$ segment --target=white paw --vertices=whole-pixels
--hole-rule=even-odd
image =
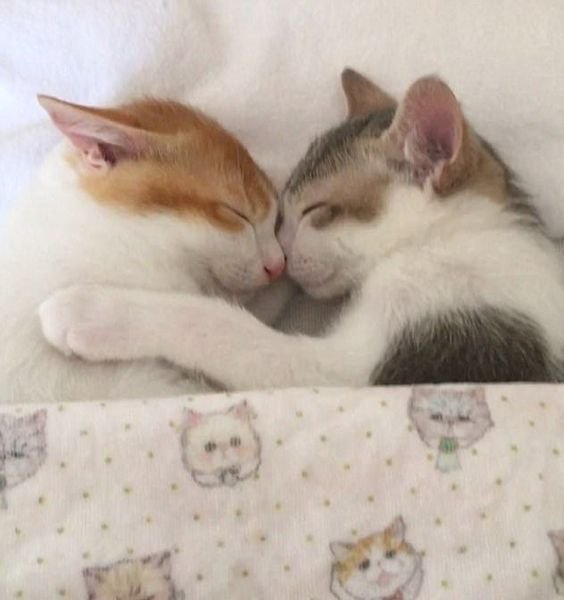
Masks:
[[[67,356],[75,355],[88,360],[96,361],[129,358],[128,354],[131,344],[131,321],[127,303],[121,296],[124,291],[108,287],[92,285],[79,285],[56,292],[40,305],[38,311],[43,334],[49,343]]]

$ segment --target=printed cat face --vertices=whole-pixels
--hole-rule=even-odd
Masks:
[[[421,559],[410,544],[405,541],[405,525],[400,516],[387,529],[364,538],[354,544],[346,543],[333,543],[330,548],[336,560],[333,566],[332,592],[340,599],[376,600],[388,598],[401,591],[411,582],[418,585],[411,585],[410,599],[416,596],[419,586],[415,579],[421,576]]]
[[[5,415],[0,415],[0,490],[18,485],[22,481],[33,475],[46,460],[46,438],[45,429],[47,414],[44,409],[28,416],[16,417]]]
[[[377,261],[386,256],[422,225],[422,215],[434,214],[438,199],[453,198],[472,191],[496,202],[504,202],[511,184],[505,168],[471,131],[452,92],[444,82],[432,77],[420,79],[409,88],[403,101],[396,110],[396,101],[353,70],[345,70],[342,79],[349,106],[349,120],[314,141],[288,181],[282,195],[282,223],[279,236],[286,255],[289,275],[314,297],[330,297],[344,294],[359,284]]]
[[[82,572],[88,593],[88,600],[181,600],[182,594],[176,591],[171,574],[171,557],[169,551],[139,559],[124,560],[108,566],[87,568]]]
[[[251,421],[254,415],[247,403],[243,402],[223,412],[204,414],[191,410],[187,412],[186,423],[181,439],[184,463],[196,482],[206,487],[223,486],[233,486],[254,474],[258,469],[260,462],[260,441]]]
[[[195,276],[204,288],[219,294],[245,294],[255,290],[281,274],[284,267],[284,257],[274,232],[277,209],[276,194],[272,185],[242,145],[212,119],[193,109],[176,102],[151,99],[131,103],[116,109],[103,109],[80,106],[41,95],[39,99],[55,124],[70,141],[67,159],[76,173],[79,185],[94,201],[123,215],[130,215],[132,226],[162,230],[172,260],[183,264],[190,255],[199,266]]]
[[[466,390],[452,390],[436,388],[414,388],[409,405],[409,414],[423,441],[428,445],[437,449],[442,439],[453,438],[457,440],[459,447],[468,447],[484,435],[493,424],[483,388],[477,388]]]

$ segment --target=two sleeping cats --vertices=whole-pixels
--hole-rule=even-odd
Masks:
[[[0,309],[8,324],[0,334],[0,364],[9,366],[0,377],[0,392],[12,401],[131,397],[201,391],[216,388],[242,389],[312,385],[360,385],[484,381],[560,381],[564,347],[564,268],[562,257],[499,157],[469,126],[452,91],[439,79],[427,77],[413,83],[400,104],[352,69],[344,71],[342,80],[350,112],[347,121],[316,139],[290,177],[281,195],[279,222],[275,237],[276,199],[274,189],[246,151],[232,136],[201,114],[175,103],[143,102],[112,110],[89,109],[44,98],[43,104],[69,141],[52,154],[28,202],[21,207],[7,255],[21,260],[11,279],[12,302]],[[311,297],[324,301],[347,298],[328,329],[317,337],[285,333],[272,328],[290,293],[285,281],[264,287],[281,274],[285,255],[288,275]],[[248,304],[259,318],[227,300]],[[42,330],[33,315],[38,304]],[[98,284],[64,288],[74,282]],[[61,354],[47,346],[40,332]],[[203,380],[185,373],[204,373]],[[38,242],[30,249],[30,235]]]

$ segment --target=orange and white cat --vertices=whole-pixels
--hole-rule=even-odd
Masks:
[[[267,312],[277,313],[275,303],[260,304],[255,293],[282,274],[285,259],[274,233],[277,208],[275,189],[241,144],[213,120],[191,108],[175,102],[147,99],[112,109],[90,108],[40,95],[40,103],[66,138],[47,158],[33,184],[15,208],[0,241],[0,323],[0,402],[40,402],[158,396],[211,389],[198,377],[188,378],[178,369],[154,360],[131,363],[95,365],[64,357],[44,340],[36,309],[52,292],[75,283],[100,283],[196,295],[218,296],[240,302],[256,302],[258,316],[268,321]]]

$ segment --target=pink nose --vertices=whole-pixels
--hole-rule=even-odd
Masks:
[[[270,280],[272,281],[276,279],[281,276],[284,271],[285,267],[285,258],[283,259],[264,266],[264,270]]]

